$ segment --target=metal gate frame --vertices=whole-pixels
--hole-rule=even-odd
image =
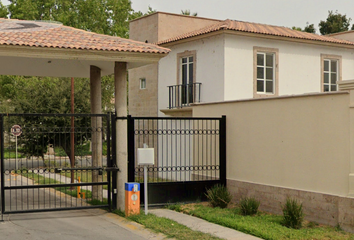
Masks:
[[[133,117],[129,115],[126,117],[117,117],[116,120],[127,119],[128,141],[128,182],[135,182],[135,171],[136,167],[135,152],[135,121],[144,119],[149,120],[214,120],[219,122],[219,170],[219,178],[216,180],[191,181],[159,182],[148,183],[149,193],[149,205],[161,205],[176,202],[187,202],[199,200],[206,200],[205,194],[207,189],[217,184],[220,184],[226,186],[226,116],[222,116],[221,118],[202,118],[170,117]],[[142,183],[140,187],[141,191],[141,203],[144,203],[144,187]],[[176,192],[177,196],[171,196]]]
[[[117,172],[116,163],[116,158],[111,156],[111,132],[114,128],[114,133],[112,137],[115,139],[115,124],[111,124],[111,122],[114,118],[114,114],[0,114],[0,135],[1,133],[0,142],[0,177],[1,181],[0,190],[0,201],[1,219],[3,219],[3,214],[14,213],[40,212],[70,210],[78,209],[101,208],[105,207],[111,209],[116,207],[116,202],[111,200],[116,198],[116,194],[112,193],[112,189],[116,189],[116,175],[111,172]],[[10,116],[43,117],[101,117],[102,121],[106,120],[107,148],[107,167],[91,168],[86,169],[91,171],[98,170],[96,171],[107,170],[107,181],[103,182],[90,182],[54,184],[38,185],[10,186],[5,186],[5,168],[4,161],[5,163],[4,152],[4,118]],[[62,207],[34,209],[6,211],[5,199],[6,197],[6,190],[40,189],[56,187],[67,187],[90,186],[95,185],[108,185],[108,195],[107,204],[84,206]],[[74,170],[70,168],[62,170]],[[80,168],[79,170],[84,170],[84,168]]]

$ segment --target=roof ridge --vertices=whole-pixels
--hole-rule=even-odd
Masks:
[[[160,45],[173,42],[206,34],[223,30],[231,30],[241,32],[245,32],[257,34],[268,35],[297,39],[301,39],[319,42],[327,42],[348,45],[354,45],[354,42],[339,39],[328,36],[319,35],[315,33],[304,32],[292,29],[288,27],[282,26],[278,26],[260,23],[249,22],[236,20],[226,19],[226,20],[213,24],[207,26],[199,29],[164,40],[160,41],[154,44]]]

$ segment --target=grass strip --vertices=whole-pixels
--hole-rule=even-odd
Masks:
[[[354,239],[354,235],[340,230],[339,228],[321,225],[311,222],[305,223],[307,224],[300,229],[294,229],[288,228],[282,225],[282,216],[259,212],[256,216],[241,216],[239,208],[227,208],[225,209],[208,207],[203,204],[194,204],[192,205],[173,205],[169,206],[170,209],[180,211],[203,219],[207,221],[227,227],[252,235],[268,240],[275,240],[284,239],[299,240],[297,239],[306,240],[320,239],[323,240],[332,240]]]
[[[174,238],[178,240],[202,239],[209,240],[218,240],[221,239],[208,234],[197,231],[195,231],[187,227],[172,220],[165,218],[156,216],[152,214],[144,215],[146,214],[142,213],[138,215],[132,215],[126,218],[133,221],[134,221],[155,232],[164,234],[169,238]],[[118,210],[116,210],[113,212],[125,218],[125,214]]]

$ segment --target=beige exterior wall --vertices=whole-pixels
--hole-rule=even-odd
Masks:
[[[323,93],[262,99],[243,100],[230,102],[197,105],[193,107],[193,117],[210,117],[226,115],[227,119],[227,179],[228,187],[233,194],[236,202],[243,196],[253,196],[261,200],[261,209],[280,214],[282,204],[288,196],[294,197],[303,202],[307,219],[321,223],[334,225],[338,223],[347,230],[354,230],[354,204],[352,179],[354,152],[353,138],[354,134],[354,116],[353,112],[354,92]]]
[[[130,22],[130,39],[152,43],[163,40],[185,33],[210,25],[219,21],[211,19],[189,16],[159,12],[134,20]],[[157,104],[158,98],[158,64],[154,64],[152,65],[136,68],[129,71],[129,114],[133,116],[158,116],[158,108]],[[145,90],[141,90],[139,79],[141,78],[146,78],[147,85]],[[168,95],[168,89],[167,87],[163,89]],[[168,102],[166,102],[163,108],[168,107]],[[181,114],[185,117],[185,112]],[[172,76],[175,80],[175,75]]]
[[[157,97],[157,91],[158,83],[157,78],[158,64],[153,64],[134,69],[129,70],[129,92],[128,97],[129,101],[128,105],[129,110],[129,114],[133,116],[150,116],[152,117],[157,116],[157,110],[158,106]],[[146,81],[146,89],[140,89],[140,79],[145,77]]]

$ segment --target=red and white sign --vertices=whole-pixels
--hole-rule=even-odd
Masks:
[[[22,134],[22,130],[21,126],[17,125],[13,125],[11,129],[11,133],[15,136],[20,136]]]

